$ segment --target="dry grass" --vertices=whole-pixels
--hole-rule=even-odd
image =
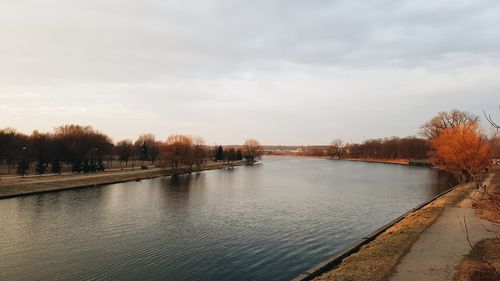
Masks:
[[[439,198],[418,211],[409,214],[402,220],[382,233],[373,241],[366,245],[358,252],[343,260],[340,266],[316,278],[315,280],[331,280],[360,281],[364,280],[375,281],[387,280],[403,256],[407,253],[423,231],[425,231],[439,216],[445,207],[454,206],[469,194],[473,187],[473,184],[466,184],[458,187],[454,190]]]
[[[482,189],[478,191],[478,195],[472,201],[472,205],[476,210],[476,214],[482,219],[491,221],[498,224],[500,223],[500,172],[496,172],[495,175],[490,184],[486,189]]]
[[[477,281],[482,280],[486,281],[493,280],[500,280],[500,276],[498,272],[500,268],[500,238],[488,239],[482,240],[474,245],[468,255],[464,257],[456,268],[457,272],[454,278],[455,281]],[[483,219],[491,221],[495,223],[500,223],[500,172],[494,169],[495,175],[490,184],[487,188],[477,191],[477,195],[472,200],[472,205],[475,209],[477,215]]]
[[[172,174],[170,170],[157,168],[150,170],[141,170],[118,172],[109,172],[90,174],[73,174],[48,177],[35,177],[22,179],[18,178],[8,181],[5,180],[0,182],[0,198],[33,193],[61,190],[74,188],[91,186],[107,184],[152,178],[162,176],[167,176]],[[195,169],[195,171],[225,168],[227,164],[220,162],[208,162],[199,169]],[[179,169],[177,173],[184,173],[189,172],[185,169]],[[233,164],[240,165],[247,163],[244,161],[238,161]]]
[[[480,257],[484,257],[496,268],[500,268],[500,238],[495,238],[493,239],[486,239],[481,241],[476,244],[469,254],[464,257],[456,268],[457,271],[454,277],[454,281],[496,281],[500,280],[500,275],[492,270]]]

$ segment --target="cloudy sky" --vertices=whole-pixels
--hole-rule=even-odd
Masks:
[[[348,141],[361,141],[366,138],[415,135],[421,124],[439,111],[457,108],[481,115],[484,108],[500,120],[500,87],[500,0],[403,1],[261,0],[246,1],[228,0],[179,1],[85,0],[0,0],[0,127],[15,127],[24,132],[35,130],[50,131],[57,125],[71,123],[90,125],[109,134],[116,141],[126,138],[135,139],[140,133],[151,132],[163,140],[170,134],[183,133],[204,136],[208,143],[237,144],[249,136],[268,144],[325,144],[338,137]]]

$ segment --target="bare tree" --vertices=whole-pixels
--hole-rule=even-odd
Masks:
[[[465,125],[467,126],[479,123],[479,117],[466,111],[461,111],[457,109],[454,109],[449,112],[440,112],[434,117],[423,125],[421,127],[420,133],[429,139],[432,139],[438,136],[445,129],[454,127],[460,125]]]
[[[244,144],[243,153],[243,157],[250,163],[254,163],[263,155],[262,146],[259,141],[258,141],[254,139],[247,139]]]
[[[330,155],[332,158],[336,157],[339,159],[341,159],[344,153],[344,146],[345,146],[342,140],[340,139],[333,139],[330,145]]]
[[[155,134],[150,133],[140,135],[134,144],[135,149],[139,156],[140,160],[144,161],[149,160],[153,164],[157,159],[159,155],[160,151],[160,143],[155,140]]]
[[[181,164],[185,164],[189,165],[191,162],[192,156],[192,145],[193,141],[191,136],[181,135],[170,135],[161,148],[161,159],[169,163],[172,171],[175,173]]]
[[[123,140],[118,142],[115,147],[115,150],[117,154],[120,161],[120,166],[123,161],[127,164],[125,165],[128,166],[128,162],[131,158],[133,156],[134,150],[134,146],[132,142],[133,141],[126,139],[128,140]]]
[[[204,161],[207,153],[206,151],[205,142],[203,138],[198,136],[199,137],[193,137],[192,140],[193,149],[192,147],[193,154],[192,152],[193,157],[193,161],[195,165],[199,168],[200,168]]]
[[[500,129],[500,126],[494,122],[490,114],[487,115],[485,111],[483,109],[483,113],[487,121],[496,129]],[[500,110],[500,107],[499,108]]]

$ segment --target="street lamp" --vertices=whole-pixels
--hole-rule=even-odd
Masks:
[[[21,160],[19,164],[19,172],[21,173],[21,177],[24,177],[29,167],[27,167],[27,162],[25,158],[26,158],[25,154],[26,148],[27,150],[26,146],[24,146],[20,149],[22,149],[21,158]]]

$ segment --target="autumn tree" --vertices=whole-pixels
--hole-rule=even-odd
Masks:
[[[262,146],[259,141],[258,141],[254,139],[247,139],[244,144],[243,147],[243,157],[250,163],[255,163],[262,156],[263,152]]]
[[[446,129],[461,125],[468,126],[476,124],[479,122],[479,117],[466,111],[461,111],[457,109],[454,109],[449,112],[440,112],[434,117],[423,125],[421,127],[420,134],[431,140],[438,136],[442,132]]]
[[[167,138],[166,142],[162,144],[161,151],[161,159],[169,163],[172,171],[175,173],[181,164],[188,164],[191,158],[192,152],[192,144],[193,142],[192,137],[184,135],[172,135]]]
[[[205,160],[206,155],[206,151],[205,142],[203,138],[198,136],[199,137],[193,137],[192,140],[192,152],[193,162],[199,169]]]
[[[444,165],[446,169],[454,173],[462,180],[468,181],[473,180],[480,171],[490,165],[491,153],[491,146],[489,141],[486,136],[482,133],[477,124],[461,124],[444,129],[431,142],[432,147],[435,151],[433,160]]]

